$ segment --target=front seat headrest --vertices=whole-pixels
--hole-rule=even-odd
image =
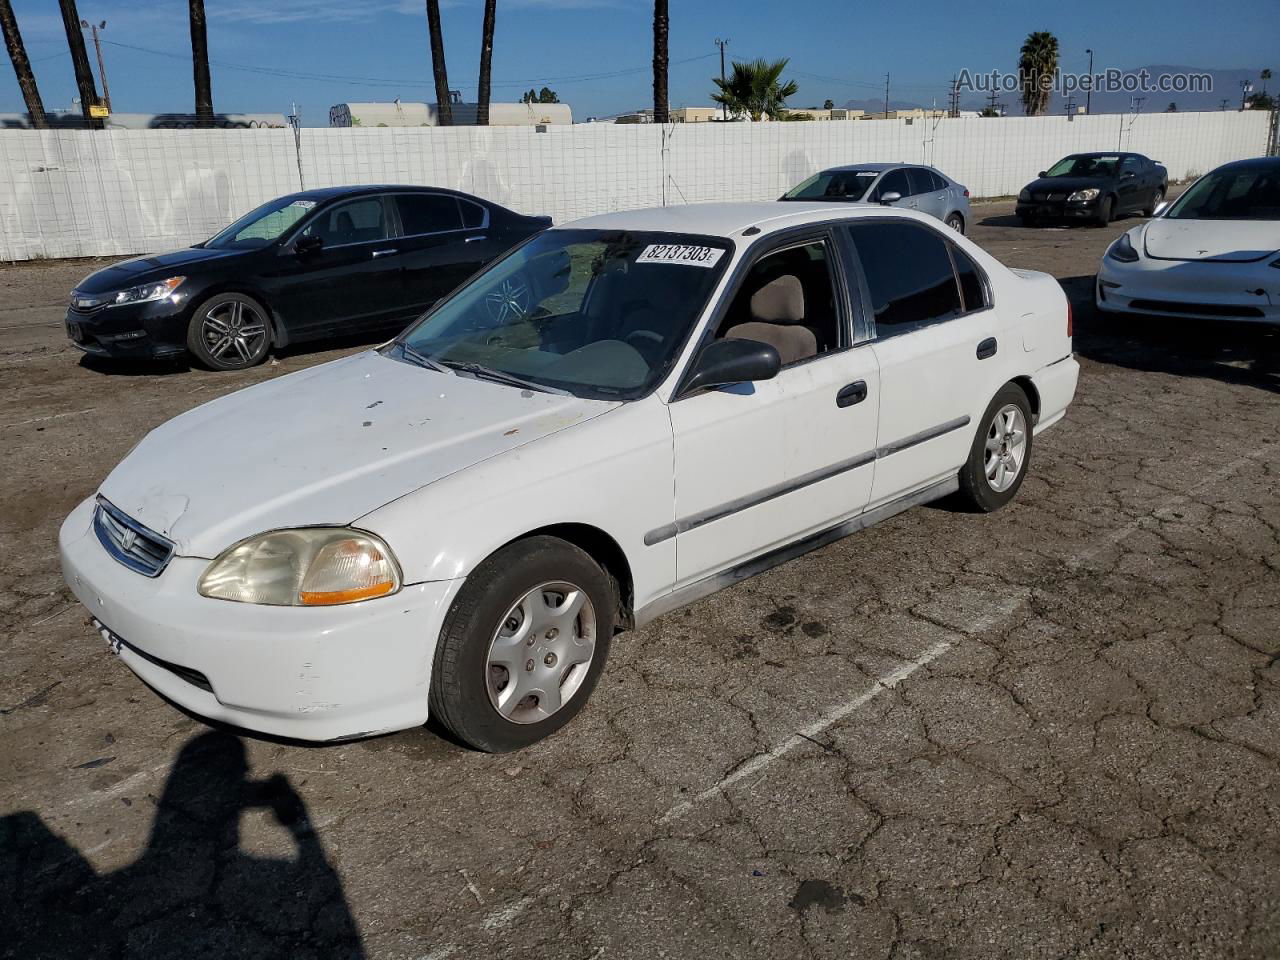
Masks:
[[[796,276],[787,274],[776,278],[759,289],[751,298],[750,307],[752,318],[757,321],[787,324],[801,323],[805,317],[803,286]]]

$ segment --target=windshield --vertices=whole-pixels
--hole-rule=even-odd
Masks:
[[[635,399],[648,393],[669,370],[730,259],[733,245],[723,238],[666,233],[583,230],[554,230],[542,233],[478,274],[398,338],[402,359],[446,366],[466,375],[557,390],[595,399]]]
[[[275,241],[311,211],[317,205],[315,200],[285,197],[274,200],[257,208],[236,221],[205,243],[205,247],[216,249],[246,249],[262,247]]]
[[[1263,220],[1280,220],[1280,166],[1267,169],[1247,169],[1220,171],[1206,175],[1194,184],[1173,204],[1165,215],[1168,219]]]
[[[1046,177],[1082,177],[1105,178],[1115,176],[1121,157],[1116,155],[1082,155],[1065,157],[1046,172]]]
[[[865,195],[880,171],[837,170],[821,172],[804,181],[783,196],[783,200],[823,200],[858,201]]]

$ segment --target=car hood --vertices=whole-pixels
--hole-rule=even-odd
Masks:
[[[176,542],[179,555],[211,558],[242,539],[270,529],[310,525],[345,525],[409,492],[513,448],[590,419],[619,404],[544,393],[416,367],[370,351],[242,390],[189,411],[153,430],[108,476],[99,492],[128,515]]]
[[[118,290],[142,283],[166,279],[175,275],[191,265],[244,257],[254,252],[253,250],[219,250],[192,247],[171,252],[126,260],[92,273],[76,286],[77,293],[99,294]]]
[[[1105,177],[1069,177],[1038,178],[1028,185],[1026,189],[1035,192],[1071,192],[1077,190],[1089,188],[1100,188],[1110,183],[1112,179]]]
[[[1145,226],[1143,240],[1146,254],[1152,258],[1175,260],[1212,260],[1230,262],[1252,262],[1270,257],[1280,246],[1280,222],[1258,220],[1201,220],[1156,218]]]

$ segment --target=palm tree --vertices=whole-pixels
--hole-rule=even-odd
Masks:
[[[439,0],[426,0],[426,7],[430,39],[431,54],[438,113],[438,123],[442,126],[452,125],[451,100],[444,54],[440,14]]]
[[[496,14],[496,0],[485,0],[485,6],[482,30],[482,45],[480,59],[476,124],[482,126],[489,125],[491,72],[491,64]]]
[[[96,88],[88,59],[80,24],[80,20],[74,0],[58,0],[71,56],[83,113],[91,128],[101,129],[102,121],[91,117],[91,107],[98,103]]]
[[[785,99],[797,93],[798,87],[794,81],[781,82],[781,74],[789,62],[789,57],[771,62],[760,59],[749,62],[732,62],[732,75],[726,81],[716,77],[711,78],[720,91],[711,96],[714,101],[724,105],[731,114],[748,116],[755,122],[766,116],[776,121],[786,117]]]
[[[212,127],[214,123],[204,4],[204,0],[189,0],[189,13],[195,99],[196,123],[198,127]]]
[[[1050,96],[1049,85],[1058,68],[1058,41],[1054,35],[1046,31],[1030,33],[1020,50],[1019,73],[1021,85],[1021,98],[1026,116],[1036,116],[1046,112]]]
[[[667,123],[669,118],[668,91],[668,43],[669,29],[668,0],[655,0],[654,5],[653,36],[653,63],[654,123]]]
[[[1266,88],[1267,81],[1271,80],[1273,75],[1271,69],[1266,68],[1261,71],[1260,76],[1262,83],[1262,93],[1265,95],[1267,91]]]
[[[44,109],[12,8],[10,0],[0,0],[0,27],[17,79],[18,84],[22,92],[32,127],[36,129],[46,129],[47,125]]]

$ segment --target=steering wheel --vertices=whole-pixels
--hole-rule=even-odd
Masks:
[[[529,313],[532,296],[528,285],[519,277],[510,277],[503,281],[485,297],[486,309],[491,319],[500,324],[505,324],[524,319]]]

